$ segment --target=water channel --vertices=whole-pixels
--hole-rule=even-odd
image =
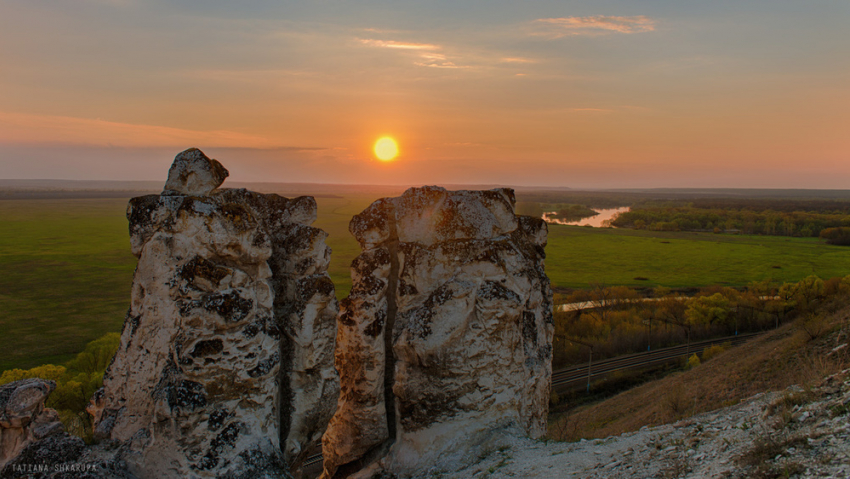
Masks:
[[[621,208],[603,209],[594,210],[600,214],[594,216],[575,221],[565,221],[553,217],[557,212],[547,212],[543,214],[543,219],[548,223],[564,225],[588,226],[597,227],[610,226],[605,223],[611,220],[620,213],[629,211],[630,207],[619,207]]]

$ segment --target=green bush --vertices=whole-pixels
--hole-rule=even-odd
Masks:
[[[825,239],[827,244],[836,245],[843,245],[845,246],[850,245],[850,228],[846,227],[834,227],[832,228],[828,228],[821,230],[819,236],[821,239]]]
[[[688,360],[687,364],[687,368],[690,369],[694,368],[700,365],[701,363],[700,358],[695,354],[693,354]]]
[[[57,410],[67,431],[86,439],[90,439],[91,429],[91,419],[85,409],[94,393],[102,386],[104,372],[118,348],[121,336],[117,333],[109,333],[87,344],[85,349],[74,358],[63,366],[48,364],[27,370],[15,369],[4,371],[0,377],[0,385],[23,379],[38,378],[56,381],[57,386],[46,402],[46,406]]]
[[[701,361],[707,361],[727,350],[731,345],[730,341],[722,344],[715,344],[708,347],[704,349],[702,354]]]

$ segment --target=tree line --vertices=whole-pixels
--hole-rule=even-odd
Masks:
[[[850,226],[850,213],[835,211],[830,212],[759,210],[745,209],[700,208],[693,206],[671,206],[655,204],[645,204],[632,207],[631,211],[619,214],[612,222],[612,226],[659,231],[712,231],[716,233],[727,232],[739,232],[745,234],[806,237],[818,237],[825,229]]]
[[[836,309],[850,299],[850,276],[823,280],[813,275],[795,283],[754,282],[742,289],[723,287],[704,288],[691,297],[684,297],[664,287],[657,287],[650,298],[643,298],[637,290],[622,286],[594,285],[590,290],[581,290],[565,295],[556,293],[555,304],[587,302],[592,308],[576,311],[554,312],[555,332],[553,356],[553,368],[558,369],[587,361],[589,345],[593,347],[594,360],[678,345],[691,341],[728,336],[738,333],[759,331],[775,327],[784,322],[794,320],[799,321],[802,328],[817,329],[822,319],[818,312],[823,307]]]
[[[57,386],[47,399],[46,407],[56,409],[66,430],[91,442],[92,426],[92,418],[85,410],[92,396],[103,384],[103,378],[105,371],[119,347],[120,337],[119,333],[109,333],[91,342],[73,359],[62,365],[47,364],[26,370],[20,369],[5,370],[0,377],[0,385],[23,379],[38,378],[55,381]]]

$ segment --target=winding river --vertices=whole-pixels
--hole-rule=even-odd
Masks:
[[[594,216],[575,221],[566,221],[554,218],[553,217],[556,212],[547,212],[543,214],[543,219],[548,223],[566,225],[587,226],[598,227],[609,226],[604,223],[611,220],[620,213],[629,211],[630,207],[619,207],[621,208],[603,209],[594,210],[600,214]]]

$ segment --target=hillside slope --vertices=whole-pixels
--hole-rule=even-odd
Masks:
[[[850,307],[845,307],[827,316],[815,339],[805,332],[802,324],[784,326],[740,348],[734,348],[693,369],[642,385],[602,402],[553,419],[550,425],[550,438],[578,442],[520,441],[499,447],[473,467],[443,477],[523,477],[546,478],[577,477],[619,478],[644,477],[812,477],[817,476],[850,477],[850,373],[850,360]]]

